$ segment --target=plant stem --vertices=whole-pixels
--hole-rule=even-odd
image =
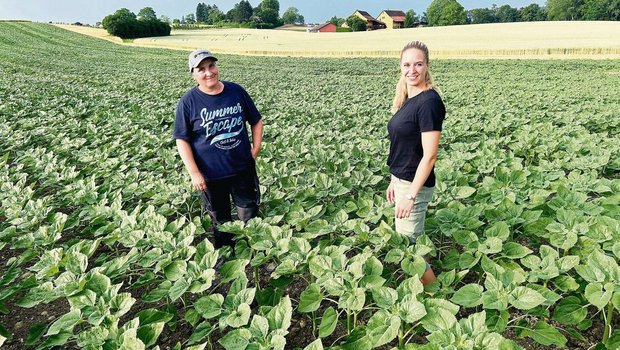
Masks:
[[[403,328],[405,327],[405,323],[401,321],[401,327],[400,327],[398,336],[399,342],[399,348],[403,348],[404,344],[404,337]]]
[[[261,290],[260,283],[258,267],[257,265],[255,268],[254,266],[254,273],[255,285],[257,289],[257,291],[259,291]]]
[[[613,303],[609,301],[607,309],[607,315],[605,321],[605,327],[603,335],[602,343],[606,345],[608,341],[610,333],[611,323],[613,315]]]

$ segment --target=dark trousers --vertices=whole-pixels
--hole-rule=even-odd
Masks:
[[[211,181],[207,182],[207,189],[201,193],[205,209],[211,218],[212,224],[212,230],[215,238],[214,243],[215,248],[219,248],[223,246],[229,246],[234,247],[233,235],[229,233],[218,230],[217,225],[227,222],[232,221],[231,208],[231,197],[236,209],[238,219],[246,222],[250,219],[258,216],[260,199],[260,193],[258,177],[255,168],[251,167],[248,171],[223,180]]]

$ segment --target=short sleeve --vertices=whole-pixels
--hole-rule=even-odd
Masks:
[[[244,104],[244,110],[248,121],[250,125],[254,125],[263,118],[260,113],[256,107],[252,99],[245,89],[239,86],[243,98]]]
[[[189,107],[186,102],[186,98],[181,98],[177,106],[175,118],[173,137],[176,139],[190,140],[191,138],[190,118],[190,114]]]
[[[442,131],[442,125],[445,118],[445,107],[443,103],[440,98],[431,98],[423,103],[420,107],[418,116],[419,120],[420,132],[435,131]]]

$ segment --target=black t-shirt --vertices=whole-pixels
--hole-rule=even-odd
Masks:
[[[391,174],[403,180],[412,181],[423,154],[421,133],[429,131],[441,131],[446,112],[442,99],[436,91],[431,89],[409,98],[390,120],[387,125],[390,142],[390,148],[387,162]],[[432,188],[435,184],[434,167],[423,186]]]

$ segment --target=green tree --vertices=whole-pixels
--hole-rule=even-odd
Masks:
[[[461,4],[456,0],[434,0],[429,6],[426,13],[428,18],[429,25],[434,26],[440,26],[466,24],[467,19],[466,12]]]
[[[336,16],[333,16],[328,22],[333,24],[339,27],[344,23],[345,23],[345,19],[344,18],[340,18]]]
[[[546,4],[548,19],[554,21],[575,20],[579,19],[579,8],[583,2],[580,0],[547,0]]]
[[[501,5],[497,10],[496,14],[498,21],[502,23],[515,22],[519,21],[519,11],[515,8],[514,8],[509,5]]]
[[[258,17],[260,18],[261,22],[274,26],[278,25],[279,21],[279,4],[278,0],[263,0],[260,4],[260,12]]]
[[[170,24],[171,22],[170,18],[169,17],[165,15],[161,15],[159,18],[159,22],[160,21],[164,23]]]
[[[193,24],[197,22],[196,21],[194,13],[190,13],[185,16],[185,22],[189,24]]]
[[[414,10],[411,9],[407,11],[405,15],[404,27],[407,28],[413,28],[415,25],[419,20],[419,19]]]
[[[114,35],[113,33],[124,32],[126,31],[128,26],[131,26],[132,23],[137,21],[136,15],[132,12],[126,8],[121,8],[111,15],[106,16],[102,21],[102,27],[111,34]]]
[[[283,13],[282,18],[282,20],[285,24],[304,23],[304,17],[300,14],[298,9],[295,7],[290,7]]]
[[[231,20],[240,23],[249,22],[253,14],[253,9],[251,5],[248,0],[241,0],[239,3],[235,4],[231,14]]]
[[[206,4],[204,3],[198,3],[196,10],[196,21],[202,23],[207,23],[208,21],[208,8]]]
[[[355,15],[350,15],[346,20],[346,22],[350,29],[355,32],[356,31],[363,31],[367,30],[367,21],[366,21]]]
[[[537,3],[533,3],[524,7],[519,10],[519,14],[520,20],[525,22],[538,21],[545,21],[547,18],[547,14],[545,8],[541,7]]]
[[[141,21],[157,20],[157,16],[153,8],[151,7],[146,7],[144,8],[143,8],[138,12],[137,19]]]
[[[492,10],[488,8],[477,8],[468,11],[469,22],[472,24],[476,24],[493,23],[497,22],[497,18]]]
[[[215,5],[213,5],[209,10],[208,20],[207,23],[211,24],[215,24],[219,22],[224,20],[225,16],[223,12]]]

